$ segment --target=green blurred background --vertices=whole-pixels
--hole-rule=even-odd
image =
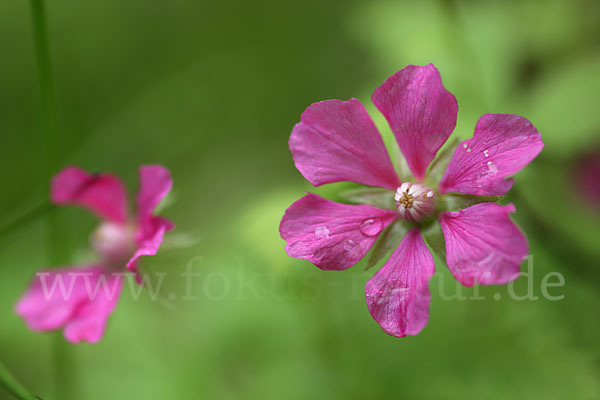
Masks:
[[[5,0],[0,5],[0,165],[2,169],[0,227],[12,227],[0,235],[0,359],[34,393],[45,399],[354,399],[395,398],[418,399],[600,399],[600,267],[599,205],[583,196],[574,176],[579,160],[600,146],[600,3],[594,0],[436,1],[333,1],[55,0],[47,3],[50,49],[56,90],[58,138],[48,145],[42,139],[42,118],[29,2]],[[539,129],[547,146],[541,156],[520,175],[509,198],[517,207],[515,218],[528,236],[534,261],[532,279],[518,281],[514,291],[523,295],[531,283],[537,302],[508,299],[507,287],[479,287],[480,300],[444,300],[436,288],[443,283],[446,293],[456,292],[457,285],[443,264],[437,264],[429,324],[419,336],[397,339],[384,334],[367,312],[362,287],[373,271],[365,272],[363,263],[345,272],[322,272],[307,261],[287,258],[277,227],[285,209],[311,187],[294,168],[286,140],[306,106],[322,99],[359,97],[389,140],[390,132],[370,103],[370,93],[390,75],[407,65],[434,63],[459,103],[458,137],[469,138],[479,115],[489,112],[523,114]],[[31,333],[11,310],[36,270],[50,263],[49,242],[57,247],[61,266],[89,260],[88,235],[98,221],[82,209],[62,208],[21,220],[48,201],[47,177],[71,163],[92,171],[109,171],[123,177],[132,193],[137,185],[137,166],[146,163],[162,163],[171,170],[176,184],[163,213],[178,226],[157,256],[142,260],[146,273],[167,272],[158,302],[144,292],[137,302],[126,289],[100,344],[71,346],[58,334]],[[541,297],[540,282],[548,272],[561,272],[566,286],[549,290],[565,299],[551,302]],[[183,300],[187,285],[180,275],[189,263],[202,276],[193,281],[194,300]],[[62,232],[49,239],[46,226],[51,214]],[[48,147],[56,151],[56,168],[44,161]],[[317,190],[333,196],[337,187]],[[478,289],[461,289],[468,298]],[[11,398],[0,388],[0,398]]]

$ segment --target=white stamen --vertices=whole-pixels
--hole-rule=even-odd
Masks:
[[[416,222],[420,221],[433,214],[435,210],[435,192],[425,185],[405,182],[397,189],[394,197],[400,216],[407,221]]]

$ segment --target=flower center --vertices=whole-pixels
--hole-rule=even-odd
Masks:
[[[124,224],[120,224],[112,222],[104,222],[93,233],[91,239],[92,245],[96,252],[102,257],[103,261],[109,264],[117,266],[122,266],[133,254],[135,250],[135,228],[133,224],[128,223]]]
[[[418,222],[431,215],[435,209],[435,194],[433,190],[427,186],[420,184],[416,184],[405,182],[397,189],[394,197],[400,216],[407,221]]]

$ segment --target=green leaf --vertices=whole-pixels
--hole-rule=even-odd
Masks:
[[[445,241],[440,223],[437,219],[433,219],[431,223],[421,228],[421,232],[425,240],[434,253],[439,257],[442,262],[446,263],[446,252]]]
[[[368,188],[364,187],[364,188],[349,189],[341,193],[340,195],[344,200],[360,204],[366,204],[380,208],[387,209],[395,209],[394,196],[394,192],[386,189],[378,188]]]
[[[574,184],[572,168],[565,168],[565,163],[557,163],[555,159],[542,158],[519,174],[519,178],[515,186],[508,195],[517,207],[517,216],[524,210],[523,217],[530,219],[531,229],[540,229],[538,237],[547,236],[558,242],[560,247],[571,249],[578,254],[586,253],[590,257],[600,257],[600,214],[589,204],[585,200],[579,188]],[[577,269],[585,269],[598,270],[595,265],[579,265]]]
[[[23,400],[33,400],[38,399],[38,397],[31,395],[23,385],[19,383],[5,366],[0,362],[0,386],[4,387],[8,392],[18,399]]]
[[[438,205],[438,208],[442,211],[450,211],[461,210],[469,207],[476,204],[488,202],[496,202],[502,199],[504,196],[478,196],[467,194],[453,193],[441,195]]]
[[[383,139],[385,145],[388,151],[396,172],[402,182],[407,182],[414,181],[414,178],[406,160],[398,145],[396,138],[383,114],[378,111],[372,104],[367,106],[369,115],[371,115],[373,120]]]
[[[442,178],[453,155],[455,150],[459,143],[459,139],[456,136],[450,140],[438,154],[434,161],[430,164],[426,175],[429,186],[433,187],[437,187]]]
[[[50,203],[43,203],[34,209],[10,222],[7,225],[0,227],[0,236],[13,232],[13,231],[28,225],[30,223],[35,221],[49,211],[52,207]]]
[[[600,89],[600,59],[595,51],[590,57],[575,58],[560,68],[550,69],[547,74],[543,74],[535,89],[530,91],[530,97],[526,104],[532,109],[522,108],[522,114],[535,123],[536,128],[541,132],[546,145],[544,150],[544,154],[569,155],[574,154],[592,143],[596,143],[600,124],[598,117],[598,93]],[[569,118],[564,116],[577,116]]]
[[[385,230],[375,245],[372,251],[365,270],[369,269],[376,265],[385,255],[397,247],[400,243],[403,237],[408,231],[410,227],[402,220],[398,219]]]
[[[391,145],[392,147],[392,154],[393,156],[395,169],[399,177],[402,182],[407,182],[414,181],[414,177],[409,167],[406,159],[396,143],[395,138],[394,141]]]

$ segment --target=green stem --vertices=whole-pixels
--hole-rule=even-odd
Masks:
[[[42,184],[49,189],[51,178],[58,168],[61,160],[59,131],[57,121],[57,109],[55,99],[53,77],[44,0],[30,0],[32,24],[36,59],[41,101],[42,129],[43,133],[41,143],[43,149],[45,161],[45,173],[41,176]],[[69,374],[75,370],[72,366],[72,355],[62,336],[57,334],[54,343],[54,366],[56,389],[56,397],[62,399],[78,398],[73,384],[77,379]],[[47,237],[48,261],[49,265],[59,265],[69,259],[64,247],[58,215],[52,208],[47,217]]]
[[[29,400],[38,399],[38,398],[30,394],[26,388],[18,381],[16,379],[0,361],[0,386],[4,387],[4,388],[16,398],[22,400]]]
[[[57,163],[57,135],[56,112],[53,78],[48,38],[44,0],[30,0],[32,22],[38,79],[40,87],[42,122],[44,132],[42,144],[45,152],[47,167],[54,168]],[[52,175],[52,169],[46,173]]]
[[[70,344],[65,340],[61,333],[57,332],[53,339],[54,343],[53,352],[54,365],[55,397],[61,399],[78,399],[82,397],[77,396],[77,388],[75,384],[77,378],[73,364],[74,363],[73,356],[71,352]]]

